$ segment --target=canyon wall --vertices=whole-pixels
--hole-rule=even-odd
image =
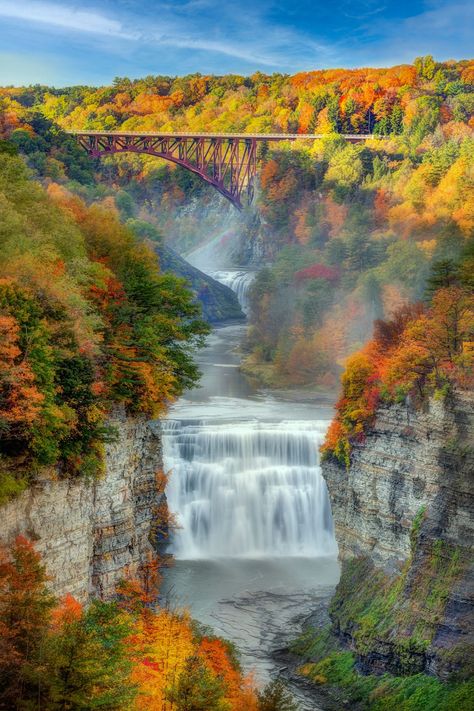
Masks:
[[[474,649],[470,622],[473,606],[472,550],[474,539],[473,473],[474,469],[474,397],[472,393],[458,392],[444,400],[432,399],[417,411],[406,405],[380,407],[374,426],[365,441],[354,448],[348,470],[333,461],[326,461],[322,469],[328,485],[342,564],[342,578],[331,607],[334,630],[357,653],[360,667],[367,671],[401,673],[427,672],[447,677],[463,668],[467,653]]]
[[[84,602],[91,596],[106,598],[112,596],[116,584],[126,572],[134,575],[153,550],[154,522],[161,497],[156,484],[156,474],[162,467],[162,449],[160,432],[155,423],[151,425],[143,418],[129,418],[121,410],[114,413],[109,422],[117,432],[117,440],[106,445],[104,476],[97,481],[73,480],[38,479],[28,490],[1,508],[0,540],[7,542],[20,533],[35,541],[36,549],[41,553],[51,579],[51,586],[59,596],[68,592]]]

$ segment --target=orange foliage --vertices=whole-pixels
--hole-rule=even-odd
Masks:
[[[207,638],[197,639],[193,631],[190,616],[186,613],[177,614],[165,609],[161,609],[137,622],[135,633],[130,641],[132,647],[132,654],[135,659],[131,680],[138,684],[140,692],[136,702],[137,708],[149,711],[173,711],[175,705],[167,701],[167,692],[183,672],[190,657],[197,656],[205,663],[211,673],[223,683],[225,691],[225,698],[233,711],[252,711],[257,709],[255,692],[250,679],[243,679],[239,670],[234,666],[225,643],[221,639]]]
[[[274,160],[268,160],[264,165],[261,172],[260,179],[261,185],[264,190],[266,190],[271,187],[274,179],[278,173],[278,163]]]
[[[39,417],[44,397],[36,387],[34,375],[27,358],[22,356],[19,344],[19,325],[14,317],[0,314],[0,422],[7,433],[11,434],[13,430],[21,435],[23,428],[29,426]],[[6,279],[0,281],[6,284]]]
[[[383,188],[379,188],[375,194],[374,203],[374,209],[375,223],[379,226],[385,223],[387,217],[388,209],[390,205],[390,200],[388,192]]]
[[[337,414],[329,429],[322,451],[325,456],[332,455],[349,466],[351,446],[356,442],[361,442],[372,423],[381,397],[389,401],[403,401],[408,394],[416,394],[420,397],[424,396],[426,387],[441,388],[452,382],[462,381],[465,386],[468,380],[472,386],[472,356],[465,352],[464,345],[474,330],[474,298],[465,287],[451,286],[438,289],[433,296],[431,307],[427,310],[420,304],[402,306],[388,322],[376,321],[374,336],[363,349],[349,358],[342,379],[342,395],[336,406]]]
[[[52,627],[59,629],[66,624],[70,624],[81,619],[83,612],[82,605],[68,592],[61,601],[60,605],[52,611]]]
[[[331,194],[329,194],[324,198],[325,219],[329,226],[329,235],[332,237],[338,237],[344,225],[348,212],[348,205],[336,203]]]
[[[314,107],[310,104],[304,101],[301,106],[299,116],[298,133],[309,133],[309,132],[314,114]]]

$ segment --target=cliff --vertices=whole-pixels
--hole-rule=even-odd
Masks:
[[[84,602],[90,595],[106,598],[113,594],[116,582],[127,572],[135,574],[152,551],[153,525],[161,496],[156,485],[156,474],[162,467],[162,447],[159,432],[143,418],[128,418],[123,411],[117,411],[110,419],[109,424],[113,426],[118,434],[116,442],[106,445],[104,477],[97,481],[39,479],[26,491],[1,509],[0,540],[6,542],[19,533],[35,541],[37,550],[41,553],[56,594],[61,595],[69,592]]]
[[[465,674],[473,641],[470,628],[473,600],[472,546],[473,542],[474,398],[472,394],[459,392],[445,401],[432,399],[419,411],[397,404],[380,408],[374,425],[365,441],[354,448],[348,471],[333,461],[326,461],[322,469],[328,485],[342,564],[341,580],[331,606],[333,628],[346,645],[356,653],[359,668],[366,672],[405,674],[423,672],[447,678],[455,674]]]

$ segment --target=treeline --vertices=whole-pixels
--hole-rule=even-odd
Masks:
[[[421,132],[440,112],[445,120],[466,121],[473,113],[474,60],[437,62],[430,56],[417,58],[413,65],[402,65],[385,69],[333,69],[300,73],[292,76],[277,74],[268,75],[258,72],[249,77],[235,75],[211,76],[196,74],[183,77],[151,76],[136,80],[116,78],[112,86],[96,88],[84,86],[56,89],[43,86],[3,89],[4,101],[23,108],[40,107],[44,115],[66,128],[90,130],[174,130],[325,133],[331,132],[362,133],[401,133],[408,121],[416,132]]]
[[[0,434],[1,474],[0,501],[18,493],[44,467],[60,475],[98,477],[103,465],[103,443],[115,435],[105,426],[108,411],[119,404],[132,413],[155,417],[174,398],[197,381],[198,372],[192,358],[193,349],[200,344],[208,329],[184,281],[169,274],[160,274],[155,254],[120,222],[117,209],[106,199],[87,206],[83,200],[51,180],[45,189],[35,181],[10,142],[1,143],[0,196],[2,215],[0,223]]]
[[[39,556],[27,539],[20,537],[8,549],[0,548],[0,709],[7,711],[90,711],[97,708],[106,711],[285,711],[292,711],[296,708],[282,684],[274,682],[261,692],[256,692],[252,678],[244,676],[233,646],[192,621],[186,612],[173,611],[156,605],[159,576],[156,566],[150,562],[142,572],[145,583],[131,579],[123,580],[118,586],[116,600],[108,602],[94,600],[86,608],[70,595],[58,600],[47,587],[48,580]]]
[[[264,219],[260,241],[274,248],[275,262],[257,276],[251,298],[252,308],[248,368],[265,376],[273,383],[314,384],[333,388],[345,357],[368,339],[374,318],[388,318],[400,306],[420,299],[432,264],[440,260],[455,259],[474,238],[474,137],[472,129],[464,124],[450,123],[435,126],[413,153],[406,135],[382,141],[367,142],[364,146],[347,145],[335,136],[315,142],[311,148],[270,152],[262,169],[260,207]]]

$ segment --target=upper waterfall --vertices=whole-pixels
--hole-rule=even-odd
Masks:
[[[216,280],[227,286],[235,292],[242,309],[245,314],[248,314],[249,308],[248,295],[250,287],[255,277],[255,272],[239,269],[227,269],[213,272],[211,276]]]

